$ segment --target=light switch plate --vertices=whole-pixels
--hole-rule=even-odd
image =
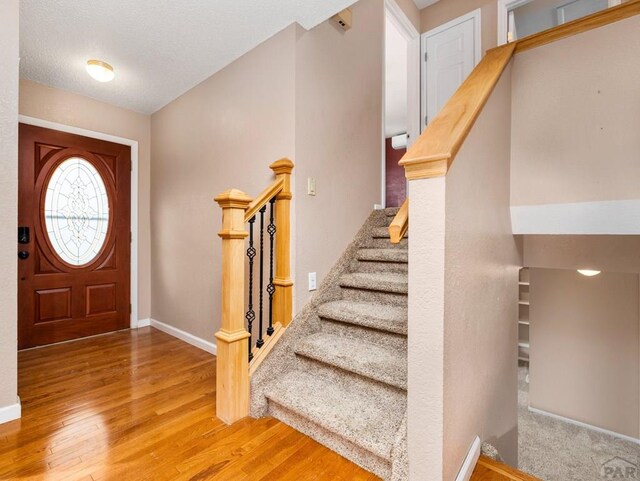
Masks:
[[[309,291],[313,291],[316,290],[316,272],[312,272],[308,274],[308,287]]]
[[[313,178],[309,177],[308,179],[307,194],[311,196],[315,196],[316,194],[316,182],[315,178]]]

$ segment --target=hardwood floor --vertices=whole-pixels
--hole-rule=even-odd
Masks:
[[[62,480],[66,481],[139,480],[223,480],[227,481],[292,480],[378,480],[374,476],[302,434],[272,418],[246,419],[228,427],[215,417],[215,357],[152,328],[143,328],[51,346],[19,353],[19,390],[23,412],[23,419],[0,425],[0,480]]]
[[[474,470],[471,481],[540,481],[538,479],[516,470],[506,465],[481,456]]]
[[[0,480],[121,481],[168,480],[283,481],[371,481],[380,479],[304,435],[272,418],[242,420],[232,426],[226,426],[215,417],[215,357],[152,328],[143,328],[26,351],[19,352],[19,390],[23,412],[23,419],[0,425]],[[471,481],[488,481],[533,480],[527,477],[513,477],[498,465],[493,466],[481,458]]]

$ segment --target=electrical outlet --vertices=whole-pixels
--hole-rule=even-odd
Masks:
[[[308,179],[307,194],[311,196],[315,196],[316,194],[316,182],[315,178],[311,178],[309,177]]]
[[[308,274],[308,287],[309,291],[313,291],[316,290],[316,272],[312,272]]]

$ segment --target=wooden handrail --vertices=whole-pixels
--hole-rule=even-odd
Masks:
[[[404,166],[407,179],[414,180],[442,176],[446,174],[457,153],[467,136],[512,56],[515,49],[515,44],[508,44],[489,51],[449,100],[438,114],[428,125],[421,135],[400,160],[399,164]]]
[[[292,297],[293,283],[290,278],[290,229],[291,175],[294,165],[289,159],[280,159],[269,166],[277,177],[254,201],[243,192],[233,189],[226,191],[215,198],[222,210],[222,228],[219,235],[222,239],[222,302],[221,329],[215,335],[217,339],[216,415],[227,424],[231,424],[249,415],[250,372],[253,372],[283,334],[292,317]],[[273,279],[267,288],[269,296],[273,295],[272,314],[270,310],[267,342],[259,340],[255,359],[249,364],[249,347],[251,336],[245,325],[245,255],[249,255],[244,240],[249,236],[251,249],[253,240],[253,221],[251,221],[251,237],[245,226],[269,202],[272,206],[267,231],[270,237],[271,256],[275,242],[276,258],[270,256]],[[257,252],[253,249],[250,267]],[[262,229],[261,231],[260,252],[262,252]],[[260,229],[264,228],[260,215]],[[263,277],[259,277],[261,287]],[[249,268],[250,276],[254,272]],[[260,339],[264,331],[260,330]]]
[[[619,21],[632,16],[640,14],[640,0],[630,0],[619,5],[602,10],[595,13],[566,23],[544,31],[525,37],[516,41],[516,53],[520,53],[527,50],[551,43],[555,41],[612,23]]]
[[[630,0],[622,4],[538,33],[523,38],[511,43],[489,50],[483,58],[401,159],[399,164],[405,168],[405,177],[410,180],[424,179],[446,175],[456,156],[505,69],[514,55],[558,40],[640,14],[640,0]],[[392,243],[398,243],[408,229],[408,201],[407,199],[389,227],[389,231]]]
[[[284,179],[278,178],[254,199],[250,204],[245,214],[245,222],[247,222],[264,206],[275,196],[282,191],[284,184]]]
[[[398,244],[405,235],[408,229],[408,218],[409,200],[407,197],[392,221],[388,229],[390,236],[392,244]]]

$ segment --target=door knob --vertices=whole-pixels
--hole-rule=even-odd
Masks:
[[[18,257],[22,260],[24,260],[28,258],[29,256],[29,252],[27,251],[21,251],[18,253]]]

